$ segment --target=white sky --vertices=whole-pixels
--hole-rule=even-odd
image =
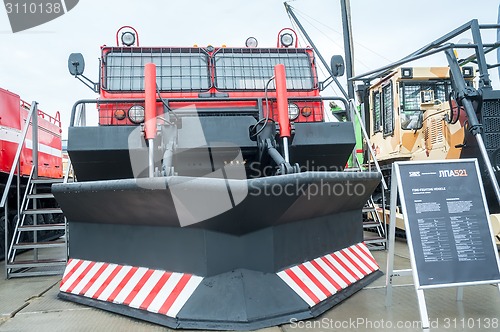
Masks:
[[[141,46],[201,46],[212,45],[243,46],[247,37],[255,36],[262,47],[275,47],[278,30],[291,25],[281,0],[214,0],[210,1],[192,0],[175,1],[159,0],[127,1],[121,0],[80,0],[79,4],[67,14],[43,25],[15,34],[11,32],[6,11],[0,9],[0,86],[17,94],[27,101],[38,100],[40,108],[50,114],[61,111],[64,128],[68,126],[71,107],[76,100],[97,97],[92,91],[70,76],[67,70],[67,56],[73,52],[81,52],[85,56],[86,64],[85,76],[97,81],[98,71],[98,60],[101,44],[114,45],[116,29],[124,25],[133,25],[139,32]],[[395,61],[474,18],[484,24],[497,22],[499,0],[351,0],[351,8],[355,55],[355,73],[360,74]],[[342,45],[340,7],[338,0],[298,0],[290,2],[311,37],[328,60],[332,54],[343,54]],[[446,58],[442,55],[426,61],[425,65],[446,65]],[[492,30],[485,42],[493,42],[496,35]]]

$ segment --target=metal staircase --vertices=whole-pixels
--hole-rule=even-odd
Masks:
[[[66,264],[66,259],[67,255],[65,250],[55,250],[51,248],[67,248],[67,238],[65,235],[66,225],[66,221],[60,209],[51,207],[47,208],[45,202],[55,199],[50,191],[52,183],[61,183],[63,179],[44,179],[40,178],[29,181],[21,206],[20,213],[21,218],[17,220],[14,229],[14,235],[7,254],[8,259],[6,264],[8,277],[44,275],[60,274]],[[28,250],[33,250],[20,258],[18,252],[23,252]]]
[[[364,241],[370,250],[385,250],[387,242],[385,215],[386,214],[382,213],[382,219],[378,213],[378,209],[382,208],[382,212],[385,208],[385,191],[387,187],[386,183],[382,175],[381,185],[382,199],[382,207],[380,207],[375,203],[372,195],[366,203],[363,209],[363,221]],[[349,100],[349,110],[351,119],[357,118],[361,128],[363,137],[366,142],[369,149],[369,153],[378,172],[383,175],[374,152],[371,146],[367,132],[361,117],[352,100]],[[352,156],[357,166],[354,170],[361,172],[366,169],[371,170],[371,163],[364,167],[359,161],[357,155],[355,147]]]
[[[6,235],[9,227],[8,197],[14,174],[17,168],[17,213],[14,218],[14,224],[12,228],[12,240],[8,244],[7,235],[5,240],[7,249],[5,257],[6,278],[30,276],[62,274],[67,261],[67,252],[66,219],[56,204],[51,191],[52,184],[63,182],[63,179],[38,178],[38,118],[37,103],[33,102],[25,124],[0,206],[4,207]],[[23,194],[21,192],[19,173],[19,158],[24,145],[28,127],[32,127],[33,155],[33,166]]]
[[[375,203],[372,196],[371,196],[363,209],[363,219],[364,241],[367,245],[369,249],[376,250],[386,250],[387,239],[385,221],[381,219],[379,214],[377,210],[379,207]]]

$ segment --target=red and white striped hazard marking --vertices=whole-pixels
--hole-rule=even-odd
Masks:
[[[175,318],[181,309],[204,278],[189,274],[168,272],[159,270],[153,270],[141,267],[126,266],[75,259],[69,259],[60,287],[61,292],[84,296],[93,299],[125,305],[135,308],[165,315]]]
[[[375,271],[380,268],[364,243],[360,243],[325,256],[320,257],[277,273],[280,278],[289,286],[311,307],[315,305]]]

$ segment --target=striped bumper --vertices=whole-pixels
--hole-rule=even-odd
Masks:
[[[380,274],[379,268],[375,260],[364,243],[358,244],[289,268],[274,274],[262,274],[258,272],[242,272],[240,279],[238,271],[231,272],[236,278],[219,275],[205,278],[190,274],[154,270],[143,267],[135,267],[76,259],[71,259],[68,263],[60,287],[61,297],[116,312],[148,320],[171,327],[217,329],[257,328],[284,323],[290,320],[288,316],[279,317],[274,314],[269,315],[273,318],[255,319],[259,323],[245,322],[226,326],[214,318],[216,324],[212,326],[204,319],[198,324],[196,319],[185,319],[191,316],[204,317],[196,310],[219,311],[227,297],[242,299],[229,306],[233,308],[242,301],[248,304],[253,301],[260,306],[267,301],[254,298],[263,290],[269,298],[283,297],[270,302],[281,303],[279,308],[269,308],[269,312],[282,312],[284,306],[294,302],[294,316],[304,319],[316,316],[344,299],[346,294],[351,294],[361,288]],[[225,284],[227,280],[242,280],[241,288]],[[244,285],[247,277],[251,284],[253,288]],[[151,313],[159,319],[151,319]],[[295,316],[302,311],[302,316]],[[130,310],[134,310],[134,314],[130,314]]]
[[[177,273],[120,265],[94,262],[75,259],[71,259],[68,263],[60,287],[60,291],[93,299],[127,306],[175,318],[179,311],[192,294],[203,278],[189,274]]]
[[[375,260],[364,243],[361,243],[339,251],[293,267],[285,270],[278,273],[278,276],[289,286],[311,307],[317,304],[370,274],[378,270],[379,268]]]

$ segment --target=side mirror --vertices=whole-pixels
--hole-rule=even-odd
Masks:
[[[82,82],[93,91],[97,94],[99,91],[99,84],[94,82],[83,75],[85,67],[85,63],[83,55],[80,53],[71,53],[68,59],[68,69],[70,74]]]
[[[343,57],[340,55],[333,55],[331,59],[331,66],[332,76],[335,77],[340,77],[344,75],[345,71],[345,66]]]
[[[76,76],[83,75],[83,74],[85,67],[85,63],[83,55],[80,53],[71,53],[68,59],[68,69],[70,73],[72,76]]]

